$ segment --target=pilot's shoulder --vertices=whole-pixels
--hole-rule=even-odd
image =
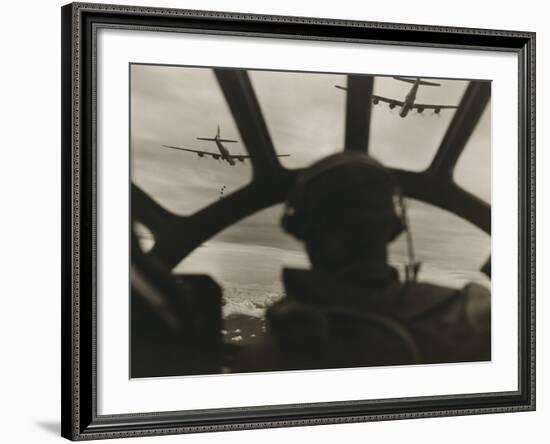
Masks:
[[[470,283],[461,288],[455,288],[424,282],[416,282],[402,284],[401,290],[403,294],[402,298],[403,304],[402,308],[408,310],[407,317],[414,317],[428,310],[433,310],[440,307],[456,305],[463,305],[469,310],[478,310],[482,307],[490,307],[490,292],[484,287],[475,283]]]
[[[409,319],[423,317],[428,313],[449,317],[450,312],[455,314],[450,317],[456,317],[464,319],[473,327],[485,328],[490,323],[491,303],[490,291],[485,287],[476,283],[469,283],[461,288],[457,289],[426,283],[404,284],[405,293],[404,302],[401,308],[402,314]]]
[[[491,310],[491,294],[488,288],[476,283],[470,283],[462,288],[461,292],[464,296],[465,299],[464,314],[466,318],[472,326],[481,327],[486,326],[490,324]]]
[[[481,299],[485,299],[490,298],[490,290],[486,287],[480,284],[474,282],[470,282],[464,286],[460,291],[470,298]]]
[[[400,284],[398,290],[401,295],[398,299],[402,302],[396,308],[396,313],[399,318],[410,320],[426,314],[435,310],[440,307],[448,304],[457,299],[459,290],[429,283],[421,282]]]
[[[422,298],[429,300],[437,301],[447,297],[464,298],[470,299],[473,301],[490,301],[490,291],[485,287],[479,284],[471,282],[460,288],[454,288],[423,282],[416,282],[411,284],[403,284],[403,288],[408,297],[414,297],[415,299]]]

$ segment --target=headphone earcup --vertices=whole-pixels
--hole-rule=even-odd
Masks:
[[[305,230],[303,226],[302,215],[304,184],[299,181],[297,186],[291,192],[287,198],[283,216],[281,219],[281,227],[288,233],[301,240],[305,234]]]
[[[287,206],[284,214],[281,220],[281,224],[284,230],[290,234],[302,240],[304,234],[305,234],[299,217],[295,208],[291,206]]]

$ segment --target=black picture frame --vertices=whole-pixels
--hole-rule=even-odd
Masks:
[[[96,4],[73,3],[62,7],[62,80],[62,367],[62,436],[72,440],[110,438],[368,421],[524,411],[535,410],[535,33],[526,32],[339,20],[316,18],[273,16]],[[519,169],[519,228],[518,237],[519,249],[518,390],[513,392],[477,393],[463,395],[399,398],[384,401],[368,400],[168,412],[156,412],[102,416],[97,414],[97,386],[95,367],[96,337],[96,199],[95,94],[95,33],[98,27],[179,31],[216,34],[347,42],[511,52],[517,55],[519,68],[519,130],[518,147]]]

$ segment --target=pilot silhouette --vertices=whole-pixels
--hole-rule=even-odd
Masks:
[[[346,152],[330,156],[316,163],[299,175],[287,201],[282,223],[284,229],[303,242],[312,266],[311,270],[284,269],[282,274],[287,296],[268,308],[266,313],[267,335],[241,354],[234,371],[245,371],[352,367],[378,365],[480,361],[491,359],[490,323],[490,293],[486,288],[473,283],[457,289],[416,282],[416,278],[401,282],[398,271],[388,264],[387,247],[406,227],[406,220],[397,204],[400,196],[391,172],[371,157],[357,152]]]

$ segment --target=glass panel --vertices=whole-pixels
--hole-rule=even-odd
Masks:
[[[420,114],[413,109],[404,117],[400,117],[400,107],[396,106],[392,111],[387,103],[381,101],[373,107],[371,116],[370,147],[370,153],[385,165],[415,171],[421,171],[429,166],[450,123],[455,113],[455,109],[441,109],[438,114],[431,110],[425,110]],[[419,86],[415,104],[449,105],[458,105],[469,81],[436,79],[424,79],[428,81],[438,83],[442,86],[433,86],[423,85]],[[413,86],[409,83],[397,80],[392,77],[376,77],[374,84],[374,94],[403,102]]]
[[[458,216],[434,206],[415,200],[407,199],[408,216],[411,229],[416,257],[422,264],[419,275],[419,281],[459,288],[470,282],[476,282],[485,286],[490,286],[490,279],[479,271],[489,256],[491,249],[491,240],[490,236]],[[390,247],[390,262],[399,269],[402,278],[404,276],[403,269],[407,259],[406,236],[402,234]]]
[[[141,249],[145,253],[151,250],[154,246],[155,240],[154,236],[147,226],[141,223],[134,220],[133,224],[133,228]]]
[[[346,85],[346,76],[341,75],[294,72],[258,71],[248,71],[251,79],[275,147],[278,154],[290,154],[290,157],[284,157],[280,159],[283,165],[290,168],[307,167],[313,162],[343,149],[346,99],[345,92],[336,89],[333,85]]]
[[[247,184],[253,175],[249,161],[239,162],[232,166],[218,156],[220,152],[216,144],[211,141],[196,140],[197,137],[214,138],[219,124],[221,137],[239,140],[239,134],[221,90],[211,69],[153,65],[132,65],[131,70],[131,179],[160,204],[169,210],[178,214],[190,214],[218,199],[221,194],[227,194]],[[207,151],[215,154],[218,159],[206,154],[201,157],[196,153],[162,147],[168,145],[182,148]],[[245,147],[240,143],[228,143],[227,147],[232,154],[246,154]]]
[[[285,267],[309,268],[309,263],[301,243],[285,233],[279,226],[279,221],[283,213],[283,205],[276,205],[252,215],[229,227],[197,248],[174,269],[174,273],[205,273],[214,278],[223,289],[223,308],[224,332],[227,340],[244,343],[262,334],[264,327],[265,309],[283,296],[284,292],[281,277],[281,270]]]
[[[474,194],[490,204],[491,200],[491,104],[489,103],[476,127],[456,165],[453,178],[456,183],[466,190]]]

